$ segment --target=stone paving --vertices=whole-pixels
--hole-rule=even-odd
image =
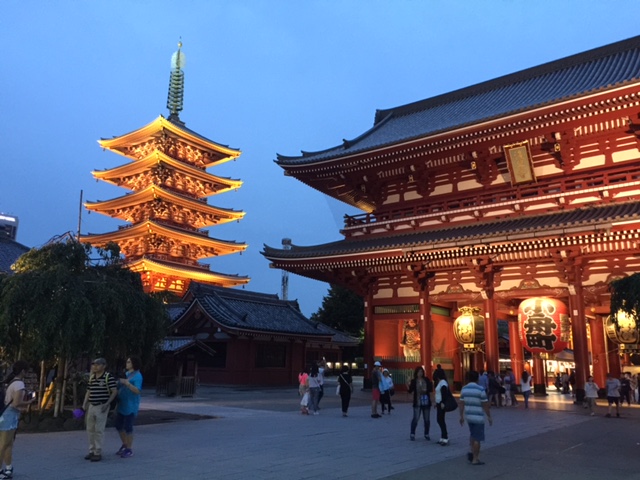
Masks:
[[[542,478],[640,478],[640,467],[635,459],[640,451],[640,407],[623,407],[622,419],[604,418],[605,409],[601,406],[598,416],[592,417],[566,397],[552,392],[547,398],[534,398],[529,411],[521,407],[493,409],[494,427],[487,427],[487,440],[483,445],[481,457],[487,464],[471,467],[464,458],[468,448],[468,429],[459,425],[457,411],[447,415],[451,445],[444,447],[435,444],[440,435],[433,411],[431,415],[431,442],[424,441],[420,425],[414,442],[409,440],[409,424],[412,416],[408,395],[399,392],[394,398],[395,410],[379,419],[370,418],[369,393],[356,390],[348,418],[342,418],[333,382],[329,379],[319,416],[304,416],[299,414],[297,388],[227,387],[200,387],[195,399],[156,398],[151,390],[143,393],[142,408],[210,415],[215,419],[140,426],[136,430],[133,458],[121,459],[113,454],[120,445],[114,430],[107,431],[102,462],[92,463],[82,459],[88,449],[85,432],[70,432],[18,435],[14,451],[15,479],[126,479],[131,478],[230,479],[385,479],[410,480],[429,477],[466,479],[520,478],[533,475]]]

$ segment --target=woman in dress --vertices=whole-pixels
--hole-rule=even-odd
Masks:
[[[435,390],[435,406],[437,413],[437,422],[441,430],[441,436],[438,445],[447,446],[449,442],[445,416],[446,413],[444,407],[442,389],[448,389],[449,387],[443,370],[435,370],[433,380],[436,385]]]
[[[428,442],[430,439],[429,433],[430,429],[430,409],[432,402],[433,384],[429,378],[425,376],[425,372],[422,366],[417,366],[414,371],[414,375],[408,387],[408,393],[413,393],[413,417],[411,423],[410,440],[414,441],[416,430],[421,414],[423,418],[424,428],[424,437]]]
[[[345,363],[342,368],[338,378],[338,382],[340,386],[340,392],[342,411],[342,416],[347,418],[347,414],[351,397],[353,390],[353,383],[351,375],[349,373],[349,366]]]
[[[531,377],[526,370],[522,372],[520,385],[522,394],[523,392],[525,409],[529,409],[528,404],[529,398],[531,394]]]
[[[0,479],[13,479],[12,451],[16,432],[20,416],[20,410],[29,405],[35,401],[35,394],[25,398],[25,391],[24,376],[27,372],[29,367],[26,361],[18,361],[12,366],[12,371],[7,380],[8,385],[5,392],[4,403],[6,407],[0,418],[0,461],[5,465],[0,472]]]

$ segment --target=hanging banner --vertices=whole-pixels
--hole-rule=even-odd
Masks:
[[[554,298],[536,297],[525,300],[521,303],[518,310],[518,321],[520,338],[523,346],[527,351],[537,354],[542,353],[552,354],[560,352],[568,348],[571,337],[570,322],[567,306],[562,302]]]

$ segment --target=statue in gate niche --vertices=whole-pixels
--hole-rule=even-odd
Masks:
[[[402,337],[400,344],[403,348],[403,353],[406,360],[410,361],[421,362],[420,345],[421,338],[417,320],[413,319],[409,319],[404,321]]]

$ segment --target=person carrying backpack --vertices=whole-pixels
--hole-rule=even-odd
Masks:
[[[25,407],[34,402],[36,398],[34,394],[30,395],[25,395],[25,385],[23,379],[30,366],[24,361],[17,361],[13,366],[3,400],[2,413],[0,416],[0,461],[5,465],[0,472],[0,480],[13,479],[12,451],[20,416],[20,409]]]
[[[103,358],[97,358],[92,362],[91,369],[91,373],[87,387],[87,391],[83,403],[83,408],[86,412],[86,421],[89,444],[89,452],[84,458],[93,462],[101,461],[102,448],[105,429],[111,403],[116,397],[118,393],[116,379],[106,372],[107,361]]]

